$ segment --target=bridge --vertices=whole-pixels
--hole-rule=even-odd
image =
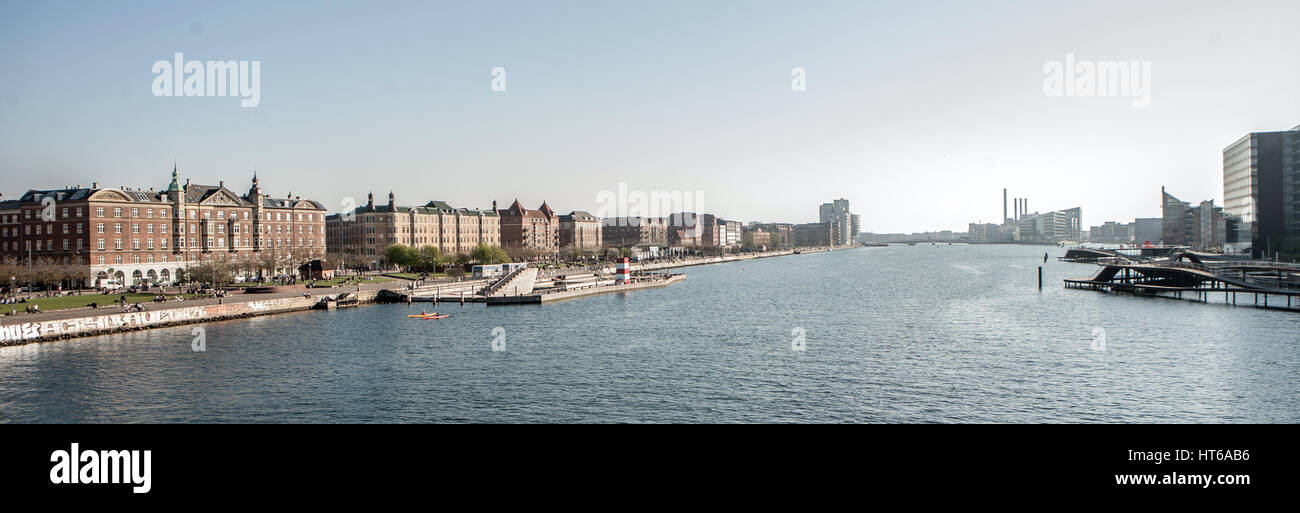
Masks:
[[[1218,294],[1222,293],[1223,304],[1237,305],[1239,294],[1246,294],[1253,298],[1255,307],[1300,311],[1300,265],[1252,260],[1207,262],[1195,253],[1179,252],[1166,261],[1113,261],[1098,265],[1102,267],[1092,278],[1064,280],[1066,287],[1185,299],[1189,296],[1200,302],[1218,301]]]

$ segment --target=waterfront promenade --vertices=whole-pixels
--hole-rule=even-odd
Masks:
[[[391,282],[365,283],[324,288],[309,288],[299,285],[277,287],[274,292],[249,294],[239,293],[224,296],[159,303],[142,303],[143,311],[132,311],[119,304],[111,304],[97,308],[71,308],[33,314],[22,313],[0,316],[0,346],[96,335],[101,334],[306,310],[311,308],[324,296],[354,293],[362,303],[374,301],[381,291],[388,290],[406,296],[449,291],[463,297],[462,291],[485,287],[490,280],[460,279],[423,282],[419,287],[411,287],[413,282]],[[650,272],[675,268],[794,255],[795,249],[736,255],[680,258],[633,265],[634,272]],[[679,276],[648,283],[580,291],[551,291],[544,297],[538,296],[538,303],[604,293],[667,285],[685,278]],[[798,253],[825,252],[833,248],[799,248]]]

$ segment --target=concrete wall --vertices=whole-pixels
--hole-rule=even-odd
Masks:
[[[294,297],[229,303],[217,305],[196,306],[111,314],[59,320],[14,324],[0,326],[0,346],[16,345],[32,342],[101,334],[181,324],[196,323],[310,309],[321,297],[317,296],[312,298]],[[376,291],[365,291],[356,295],[363,302],[373,301]]]

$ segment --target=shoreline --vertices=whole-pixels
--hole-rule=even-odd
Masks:
[[[0,347],[14,346],[184,325],[246,318],[310,310],[319,302],[320,297],[295,297],[243,301],[132,312],[124,312],[0,325]],[[647,264],[634,264],[634,270],[651,271],[805,254],[821,253],[863,247],[849,246],[840,248],[824,247],[776,251],[747,255],[708,257],[688,260]],[[591,289],[552,293],[540,296],[540,303],[577,299],[594,295],[622,292],[647,287],[664,287],[685,279],[683,275],[657,283],[640,284],[630,288],[619,286],[618,290]],[[400,290],[387,287],[353,292],[361,305],[376,303],[376,298],[385,290],[402,294]]]

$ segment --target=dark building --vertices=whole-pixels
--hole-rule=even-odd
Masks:
[[[1283,142],[1283,208],[1284,230],[1289,238],[1300,238],[1300,125],[1285,134]]]
[[[831,246],[835,239],[833,223],[829,222],[824,222],[820,223],[811,223],[795,225],[793,228],[794,236],[794,245],[803,247],[814,246]]]
[[[1273,254],[1279,247],[1285,235],[1283,228],[1283,143],[1287,132],[1262,132],[1248,134],[1223,150],[1224,200],[1223,214],[1234,221],[1236,229],[1227,235],[1226,251],[1237,253],[1249,252],[1255,258]]]

